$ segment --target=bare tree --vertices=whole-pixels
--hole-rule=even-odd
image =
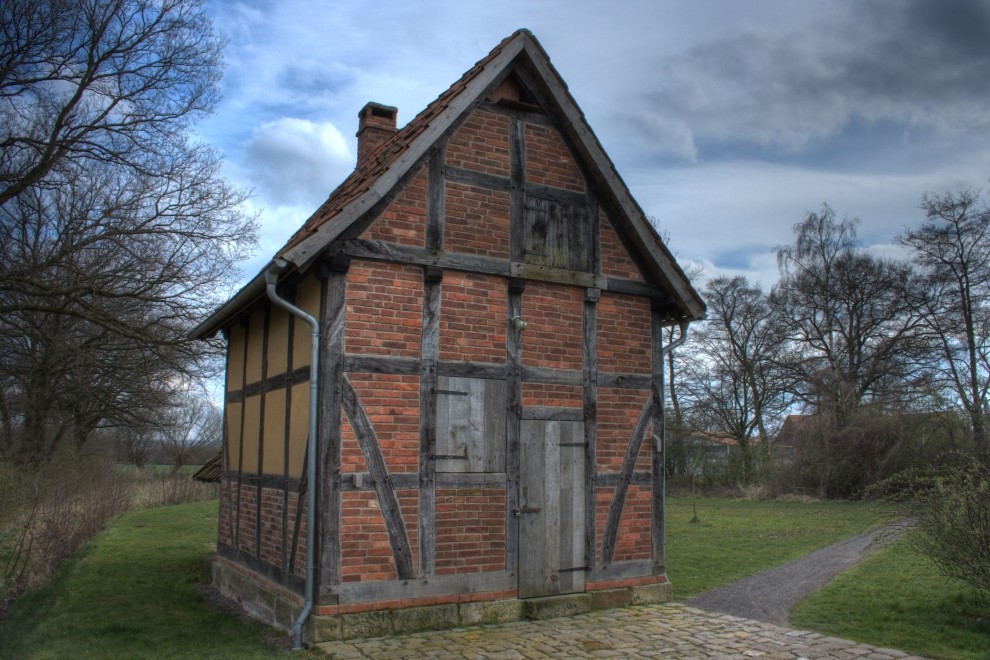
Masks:
[[[975,444],[984,457],[990,459],[990,447],[986,430],[987,395],[990,384],[990,209],[979,203],[979,196],[970,189],[941,195],[925,194],[921,205],[927,218],[920,228],[907,231],[899,237],[899,242],[913,250],[915,263],[923,270],[927,286],[920,302],[925,324],[931,332],[939,359],[939,367],[970,419]]]
[[[70,439],[79,447],[98,426],[148,428],[173,395],[173,384],[211,367],[203,348],[186,340],[189,329],[224,296],[237,274],[234,265],[255,242],[253,221],[239,210],[245,195],[220,178],[218,153],[189,139],[191,122],[213,107],[223,41],[215,35],[199,0],[93,0],[39,3],[16,0],[0,4],[0,118],[0,399],[0,451],[22,462],[44,462],[58,444]]]
[[[68,162],[102,162],[125,166],[141,173],[162,173],[161,153],[183,151],[190,123],[212,110],[218,96],[216,87],[221,75],[224,40],[217,35],[199,0],[4,0],[0,8],[0,206],[34,186],[59,185],[47,177]]]
[[[204,462],[208,454],[214,453],[220,444],[222,436],[222,413],[205,397],[187,393],[178,400],[177,405],[167,412],[162,420],[159,431],[156,435],[162,455],[171,463],[173,474],[185,465]]]
[[[731,435],[737,441],[742,457],[745,479],[752,473],[752,438],[756,438],[765,448],[769,448],[770,434],[768,428],[787,407],[788,401],[781,363],[785,348],[784,336],[780,322],[763,292],[742,276],[728,277],[723,276],[710,280],[703,291],[710,317],[703,325],[698,338],[698,355],[693,367],[696,410],[707,423],[707,430],[717,430]]]
[[[781,278],[770,297],[785,325],[788,339],[799,349],[799,358],[789,363],[797,396],[820,412],[833,416],[841,429],[866,400],[885,404],[905,402],[923,374],[919,366],[919,328],[921,318],[910,301],[909,290],[917,281],[907,264],[875,257],[858,246],[855,220],[836,221],[834,210],[825,204],[820,213],[810,213],[805,221],[795,226],[795,244],[776,249]]]

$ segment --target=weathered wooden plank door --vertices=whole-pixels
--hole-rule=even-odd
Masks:
[[[584,591],[586,563],[584,555],[585,516],[584,507],[584,431],[582,422],[535,420],[523,420],[521,424],[520,505],[515,513],[519,520],[519,598],[526,598],[578,592]]]

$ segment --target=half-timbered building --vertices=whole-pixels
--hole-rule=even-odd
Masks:
[[[255,614],[284,627],[301,626],[311,641],[574,612],[666,598],[663,491],[663,326],[686,325],[704,315],[703,303],[625,186],[542,47],[527,30],[509,36],[400,131],[395,108],[371,102],[359,113],[358,166],[276,255],[271,265],[194,331],[198,338],[222,332],[227,342],[226,403],[215,583]],[[320,322],[315,352],[310,327],[298,311]]]

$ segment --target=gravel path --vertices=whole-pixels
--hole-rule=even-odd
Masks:
[[[788,626],[788,616],[791,610],[801,599],[825,584],[840,572],[858,563],[869,554],[892,541],[910,527],[910,522],[901,521],[865,533],[820,549],[787,564],[755,574],[722,587],[705,592],[686,603],[690,606],[781,626]]]

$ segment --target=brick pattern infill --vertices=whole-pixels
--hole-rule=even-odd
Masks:
[[[320,644],[316,647],[334,658],[491,658],[519,660],[526,658],[614,658],[733,659],[764,658],[768,660],[791,660],[818,658],[873,660],[924,660],[897,650],[874,647],[869,645],[705,611],[678,604],[663,604],[626,607],[543,621],[520,621],[459,628],[440,632],[421,633]]]

